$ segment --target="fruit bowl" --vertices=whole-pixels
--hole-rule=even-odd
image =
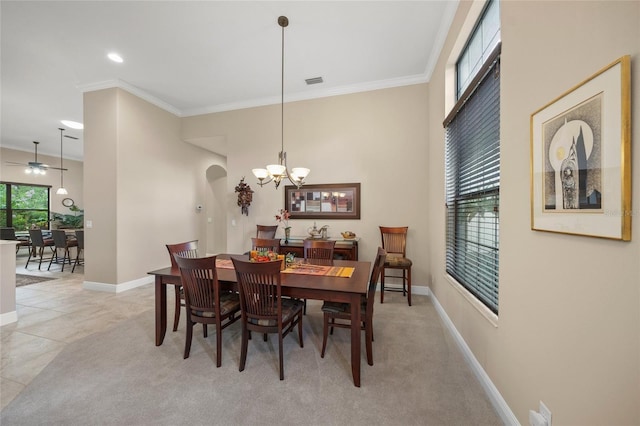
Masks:
[[[346,232],[341,232],[342,237],[345,239],[352,239],[356,237],[356,234],[350,231],[344,231]]]

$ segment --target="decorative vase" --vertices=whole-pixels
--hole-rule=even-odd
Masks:
[[[288,227],[284,229],[285,233],[285,243],[287,243],[289,242],[290,234],[290,228]]]

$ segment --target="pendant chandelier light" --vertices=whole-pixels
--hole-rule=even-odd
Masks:
[[[59,128],[60,132],[60,175],[61,181],[60,188],[57,189],[56,194],[61,195],[67,195],[68,191],[64,188],[63,179],[63,134],[64,130],[63,128]]]
[[[262,186],[273,181],[277,189],[282,180],[286,178],[293,184],[299,188],[303,185],[304,179],[309,173],[311,169],[305,168],[292,168],[290,173],[287,164],[286,152],[284,150],[284,29],[288,26],[289,22],[287,16],[279,16],[278,23],[282,28],[282,53],[281,76],[281,150],[278,156],[278,164],[267,165],[266,168],[258,168],[251,170],[255,176],[259,181],[258,184]]]

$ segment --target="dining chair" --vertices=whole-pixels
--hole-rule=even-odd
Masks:
[[[34,230],[29,230],[29,234],[31,242],[32,248],[29,252],[29,256],[26,264],[25,269],[27,268],[32,258],[39,257],[39,263],[38,268],[39,270],[43,261],[49,260],[53,258],[54,244],[54,239],[44,238],[41,230],[38,229]],[[47,246],[51,251],[51,258],[44,258],[44,253]]]
[[[277,231],[278,225],[256,225],[257,229],[256,236],[257,238],[266,239],[274,239]]]
[[[387,252],[379,246],[376,257],[373,265],[366,297],[363,296],[361,302],[361,312],[360,316],[361,330],[365,330],[365,341],[366,345],[367,361],[369,365],[373,365],[372,343],[374,339],[373,334],[373,317],[376,287],[385,261]],[[349,303],[337,302],[324,302],[322,308],[324,318],[323,333],[323,341],[321,353],[321,357],[324,358],[329,328],[332,335],[334,327],[345,328],[350,328],[351,306]],[[341,322],[336,322],[337,318]]]
[[[240,310],[240,302],[238,293],[221,289],[217,276],[216,263],[216,256],[211,256],[200,258],[183,257],[177,254],[173,256],[180,270],[185,297],[185,307],[187,322],[184,358],[189,358],[194,323],[202,323],[206,328],[206,324],[215,324],[216,330],[216,366],[220,368],[222,359],[222,331],[241,317],[236,315]]]
[[[28,237],[17,237],[15,232],[15,228],[11,227],[0,227],[0,240],[4,240],[17,241],[16,248],[16,255],[20,248],[24,247],[31,248],[31,244]]]
[[[334,250],[336,241],[311,239],[305,239],[303,245],[303,255],[304,259],[311,259],[324,261],[328,264],[332,264],[334,256]],[[307,299],[303,299],[304,305],[303,312],[306,316]]]
[[[252,250],[263,251],[272,251],[278,253],[280,252],[280,239],[253,238],[252,239]]]
[[[385,290],[402,292],[403,296],[407,296],[408,304],[411,307],[411,275],[412,261],[406,257],[406,242],[408,227],[387,227],[379,226],[382,239],[382,246],[388,254],[381,272],[381,282],[380,301],[384,304],[384,294]],[[402,287],[389,287],[385,288],[385,278],[402,279]],[[387,269],[394,270],[401,270],[402,275],[387,275]]]
[[[70,248],[78,246],[76,238],[68,238],[66,232],[60,229],[56,229],[51,231],[54,244],[54,254],[51,258],[47,270],[50,270],[52,263],[61,264],[62,266],[61,270],[64,271],[64,267],[66,263],[71,264]],[[58,253],[62,251],[63,255],[61,261]]]
[[[239,371],[243,371],[245,367],[249,340],[251,331],[262,333],[278,333],[280,380],[284,380],[283,339],[297,324],[299,342],[301,349],[303,345],[302,324],[302,301],[281,296],[281,286],[280,261],[261,262],[249,262],[232,257],[239,289],[242,320],[242,341]]]
[[[80,258],[82,253],[83,257],[84,245],[84,230],[76,230],[75,232],[77,244],[77,248],[76,257],[72,269],[72,273],[74,272],[76,267],[80,265],[84,266],[84,257]]]
[[[193,258],[198,257],[197,247],[198,243],[198,239],[186,242],[174,244],[166,244],[170,257],[172,269],[178,268],[178,266],[173,255],[178,255],[182,257]],[[179,323],[181,307],[185,306],[184,301],[184,293],[181,285],[174,285],[175,295],[175,310],[173,331],[176,331]],[[206,324],[204,327],[204,336],[207,337],[206,330]]]

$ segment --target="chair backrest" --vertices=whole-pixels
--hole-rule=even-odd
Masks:
[[[258,238],[265,239],[274,239],[278,226],[279,225],[272,225],[274,226],[266,225],[256,225],[257,229],[256,237]]]
[[[177,268],[178,266],[174,258],[174,255],[178,255],[182,257],[191,258],[197,258],[198,256],[197,250],[198,240],[194,240],[186,242],[174,244],[167,244],[166,246],[170,255],[172,268]]]
[[[281,261],[257,262],[251,262],[242,260],[232,257],[233,264],[236,272],[237,280],[240,296],[240,303],[242,312],[251,323],[259,325],[261,321],[277,321],[280,328],[282,327],[281,284],[281,277],[280,273]]]
[[[386,258],[387,252],[381,247],[379,247],[377,253],[376,258],[374,262],[369,284],[367,295],[367,312],[372,314],[374,307],[375,291],[376,293],[377,284],[383,268]]]
[[[281,240],[277,239],[252,238],[252,250],[265,251],[272,251],[278,253],[280,252],[280,241]]]
[[[42,231],[38,229],[34,230],[29,230],[29,233],[31,241],[33,246],[40,247],[45,245],[42,233]]]
[[[408,227],[386,227],[380,226],[380,230],[382,239],[382,246],[388,254],[400,254],[404,257],[406,257],[406,239]]]
[[[179,268],[185,293],[185,305],[190,311],[191,315],[194,315],[194,311],[199,312],[198,316],[207,317],[207,312],[212,313],[219,319],[220,313],[220,305],[219,284],[216,269],[216,256],[212,256],[200,258],[196,257],[184,257],[178,254],[174,254],[173,257]]]
[[[54,243],[57,248],[62,248],[67,246],[67,242],[66,233],[64,230],[51,230]]]
[[[77,246],[79,250],[85,249],[84,248],[84,230],[76,230],[75,233],[77,242]]]
[[[304,242],[304,251],[303,255],[305,259],[317,259],[332,260],[336,241],[305,239]]]
[[[11,227],[3,227],[1,228],[0,229],[0,239],[3,240],[17,240],[17,238],[15,232],[15,228]]]

